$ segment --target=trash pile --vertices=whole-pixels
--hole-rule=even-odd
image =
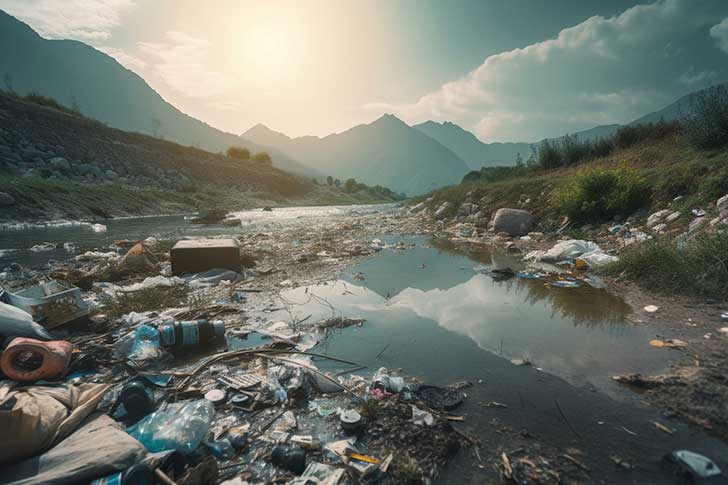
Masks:
[[[51,279],[28,285],[28,273],[13,267],[3,273],[4,292],[0,293],[0,427],[1,483],[111,483],[144,484],[263,483],[393,483],[435,476],[462,444],[473,440],[450,424],[463,418],[452,414],[467,396],[461,390],[411,384],[383,368],[370,378],[352,372],[362,369],[358,364],[315,352],[319,336],[315,322],[306,328],[277,322],[265,328],[249,324],[246,315],[255,292],[249,285],[256,273],[245,269],[236,239],[184,240],[167,249],[150,239],[115,243],[127,253],[91,251],[82,254],[72,266],[54,268]],[[345,367],[343,373],[325,373],[316,366],[322,360]],[[137,310],[139,301],[158,306],[153,310]]]

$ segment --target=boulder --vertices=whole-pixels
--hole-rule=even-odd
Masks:
[[[699,217],[692,221],[689,226],[688,231],[689,233],[693,233],[697,231],[703,227],[704,225],[708,223],[707,219],[704,217]]]
[[[671,213],[665,218],[665,223],[669,224],[680,218],[681,214],[679,211],[675,211]]]
[[[15,204],[15,198],[9,194],[8,194],[4,192],[0,192],[0,206],[10,206]]]
[[[672,212],[668,209],[663,209],[652,214],[648,217],[647,224],[647,228],[652,228],[662,222],[664,218],[668,216]]]
[[[62,157],[52,157],[49,162],[52,167],[58,170],[63,171],[68,171],[72,168],[68,160]]]
[[[491,230],[497,233],[505,232],[510,236],[520,236],[528,234],[533,224],[533,215],[528,211],[518,209],[506,208],[502,208],[495,213],[490,224]]]
[[[439,208],[435,211],[434,216],[439,219],[445,216],[444,215],[444,214],[450,206],[450,202],[445,201],[441,204]]]
[[[716,205],[717,210],[721,217],[728,217],[728,194],[727,194],[717,200]]]

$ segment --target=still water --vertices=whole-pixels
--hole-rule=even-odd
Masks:
[[[536,367],[579,386],[590,385],[617,396],[621,390],[609,376],[629,372],[654,373],[664,369],[667,353],[646,344],[654,335],[647,327],[634,325],[626,321],[631,309],[624,301],[604,290],[585,285],[579,288],[558,288],[546,286],[543,280],[514,278],[497,282],[486,272],[495,259],[498,265],[508,264],[508,256],[485,251],[467,255],[457,252],[447,243],[421,238],[381,237],[391,243],[400,240],[417,245],[408,250],[387,250],[346,270],[338,280],[322,285],[297,288],[282,293],[297,320],[312,314],[311,321],[334,316],[363,317],[367,323],[333,332],[321,347],[331,354],[341,356],[374,369],[383,366],[403,369],[405,373],[442,384],[463,380],[479,380],[491,372],[489,365],[493,356],[530,361]],[[275,318],[291,318],[281,311]]]

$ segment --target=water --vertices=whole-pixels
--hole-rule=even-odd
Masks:
[[[278,208],[268,212],[257,209],[231,213],[242,222],[240,228],[221,225],[201,225],[189,223],[190,216],[183,215],[124,218],[102,221],[107,228],[106,232],[95,232],[89,223],[39,224],[21,227],[11,226],[0,226],[0,269],[13,262],[35,269],[43,269],[50,260],[63,260],[91,249],[110,247],[114,241],[123,239],[138,240],[151,236],[163,239],[232,235],[244,232],[267,232],[283,227],[300,227],[321,224],[332,224],[359,214],[394,210],[393,204],[363,205]],[[55,249],[31,252],[31,247],[48,243]],[[71,243],[73,247],[63,248],[64,243]]]
[[[657,373],[664,369],[668,354],[647,344],[654,335],[648,327],[632,325],[626,320],[631,310],[624,301],[604,290],[584,285],[579,288],[555,288],[546,286],[542,280],[514,278],[500,282],[480,271],[496,264],[514,266],[519,263],[502,254],[484,251],[470,257],[453,251],[448,245],[418,237],[403,239],[418,246],[413,249],[385,251],[350,268],[338,280],[327,284],[293,289],[283,293],[298,320],[312,314],[311,321],[332,316],[364,317],[367,323],[335,332],[321,345],[325,351],[375,369],[381,366],[403,369],[405,373],[441,384],[462,380],[479,380],[489,373],[488,367],[494,355],[507,359],[523,359],[578,386],[590,385],[616,396],[623,390],[609,376],[630,372]],[[288,313],[279,312],[270,318],[288,319]],[[353,278],[363,273],[364,281]],[[311,300],[309,293],[320,298]]]

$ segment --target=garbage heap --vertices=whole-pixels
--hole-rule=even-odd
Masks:
[[[321,484],[354,483],[417,483],[433,478],[463,443],[475,441],[450,425],[463,418],[453,414],[466,397],[462,389],[417,385],[381,368],[373,375],[355,363],[316,352],[317,330],[264,332],[241,323],[249,299],[237,285],[256,276],[243,268],[235,239],[178,243],[168,251],[152,239],[117,243],[128,248],[126,253],[90,251],[78,257],[77,265],[56,269],[48,280],[44,274],[29,276],[16,267],[17,279],[3,273],[4,290],[0,294],[0,468],[0,484],[103,483],[145,484],[266,483]],[[148,303],[159,297],[156,311],[139,311],[140,301]],[[322,372],[319,363],[336,364],[343,372]]]

